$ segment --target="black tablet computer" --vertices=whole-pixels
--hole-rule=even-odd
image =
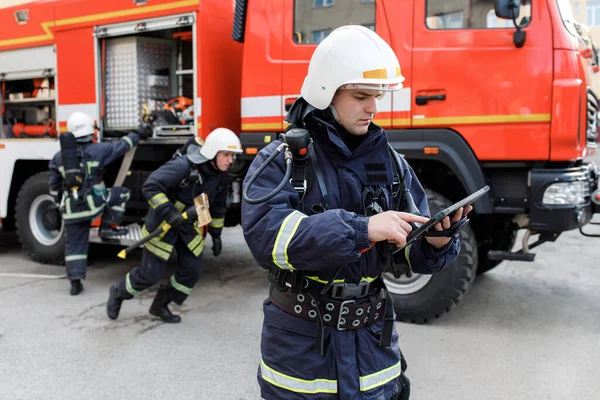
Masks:
[[[395,247],[391,253],[394,254],[409,245],[428,231],[437,223],[443,220],[445,217],[450,215],[460,208],[468,205],[474,202],[491,189],[487,185],[461,200],[455,203],[431,217],[429,221],[423,224],[409,234],[407,238],[406,245],[402,247]]]

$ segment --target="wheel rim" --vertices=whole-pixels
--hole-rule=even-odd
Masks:
[[[388,291],[397,295],[406,295],[415,293],[424,288],[428,284],[432,277],[432,275],[423,275],[414,273],[409,277],[403,273],[398,279],[391,273],[384,273],[383,276]]]
[[[52,196],[45,194],[35,198],[32,203],[29,210],[29,224],[32,234],[39,243],[48,246],[52,246],[59,242],[62,236],[64,228],[64,222],[61,220],[60,230],[49,230],[44,226],[42,218],[46,211],[55,204]]]

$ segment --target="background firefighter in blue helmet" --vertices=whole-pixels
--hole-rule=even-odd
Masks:
[[[142,187],[142,191],[150,206],[143,229],[144,236],[167,223],[172,227],[168,231],[144,244],[141,265],[130,271],[123,280],[111,286],[107,306],[107,313],[110,319],[117,319],[123,301],[129,299],[156,284],[164,275],[166,265],[172,251],[176,249],[178,266],[175,274],[171,276],[167,285],[161,285],[149,310],[150,314],[160,317],[164,322],[175,323],[180,322],[180,316],[172,314],[167,305],[172,301],[181,305],[187,297],[198,280],[202,265],[201,261],[205,244],[203,232],[198,226],[197,218],[184,219],[182,213],[194,205],[194,198],[204,193],[208,196],[211,219],[208,230],[212,238],[214,256],[218,256],[222,248],[220,236],[224,223],[228,185],[228,169],[231,165],[235,154],[241,152],[241,144],[236,134],[227,128],[217,128],[209,134],[202,146],[193,138],[175,154],[173,158],[151,174]]]
[[[381,254],[391,246],[403,247],[412,229],[410,223],[425,223],[429,214],[426,195],[414,172],[403,158],[399,158],[406,185],[420,214],[396,211],[402,198],[394,193],[394,166],[385,131],[373,122],[378,100],[388,91],[399,89],[403,80],[398,60],[389,45],[374,32],[361,26],[345,26],[335,30],[318,45],[311,59],[300,97],[295,101],[286,118],[290,124],[287,134],[306,128],[313,142],[309,147],[310,158],[305,171],[308,185],[286,183],[280,192],[263,202],[282,180],[286,167],[283,155],[273,158],[259,175],[254,173],[282,143],[276,141],[261,151],[249,169],[244,184],[247,190],[242,206],[243,233],[253,255],[261,266],[269,270],[270,290],[263,306],[264,317],[258,378],[262,399],[407,399],[410,393],[410,384],[404,373],[407,365],[399,349],[393,307],[382,280],[382,269],[390,262]],[[460,249],[459,238],[451,233],[451,237],[421,238],[404,251],[396,253],[396,263],[408,263],[415,273],[432,274],[452,263]],[[436,231],[447,230],[473,208],[469,205],[435,226]]]
[[[146,138],[149,133],[145,126],[140,126],[137,133],[130,133],[114,143],[95,143],[94,136],[96,128],[92,118],[81,112],[75,112],[67,119],[67,133],[60,136],[61,150],[52,159],[49,164],[50,177],[49,181],[50,193],[59,207],[66,230],[66,245],[65,254],[66,272],[71,284],[71,295],[78,295],[83,289],[82,281],[86,276],[90,224],[97,216],[102,216],[102,223],[98,233],[104,237],[126,234],[126,229],[112,228],[121,222],[126,203],[130,196],[130,190],[124,187],[107,188],[102,178],[104,167],[121,157],[135,146],[141,137]],[[77,187],[73,187],[69,181],[72,176],[76,176]],[[65,149],[65,143],[72,144],[71,148]]]

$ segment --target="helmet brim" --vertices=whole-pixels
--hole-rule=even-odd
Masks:
[[[76,138],[76,142],[79,143],[85,143],[92,142],[94,138],[94,136],[93,134],[89,134],[84,136],[78,137]]]

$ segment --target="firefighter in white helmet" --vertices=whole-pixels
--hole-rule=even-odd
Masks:
[[[102,215],[102,223],[99,230],[99,235],[106,238],[126,234],[125,229],[115,227],[121,222],[126,203],[130,195],[129,189],[122,187],[106,188],[103,179],[103,170],[107,165],[120,158],[137,144],[140,138],[146,138],[149,134],[147,126],[142,125],[136,133],[130,133],[115,142],[94,143],[96,127],[93,118],[81,112],[73,112],[67,120],[67,132],[60,135],[61,150],[54,156],[49,165],[50,179],[49,177],[50,193],[54,198],[57,205],[61,205],[60,210],[66,231],[66,242],[65,257],[66,271],[71,284],[71,295],[78,295],[83,289],[82,281],[86,275],[89,232],[92,220]],[[58,218],[51,218],[58,225]]]
[[[158,317],[168,323],[180,323],[180,316],[172,314],[167,305],[172,301],[181,305],[191,292],[201,273],[203,252],[205,248],[205,235],[199,227],[195,215],[185,220],[181,213],[194,205],[194,198],[204,193],[208,196],[211,219],[208,229],[213,245],[212,250],[215,257],[221,253],[222,245],[220,236],[224,223],[228,185],[228,170],[232,163],[236,154],[242,151],[240,140],[234,132],[225,128],[217,128],[208,135],[204,143],[200,140],[192,139],[175,154],[173,158],[151,174],[142,187],[142,192],[150,205],[143,229],[144,236],[167,223],[172,227],[164,234],[152,239],[144,244],[141,265],[130,271],[123,280],[111,286],[107,306],[107,313],[110,319],[117,319],[123,301],[129,299],[156,284],[164,275],[167,262],[174,248],[177,253],[178,268],[166,284],[160,287],[149,310],[150,314]]]
[[[403,247],[412,228],[410,223],[426,223],[429,212],[425,192],[408,163],[389,149],[386,132],[373,122],[378,102],[386,93],[400,88],[403,80],[398,59],[388,44],[374,32],[362,26],[345,26],[335,30],[318,45],[311,59],[299,99],[293,105],[285,119],[291,124],[287,132],[298,137],[304,132],[313,140],[308,146],[309,161],[304,173],[306,185],[289,183],[277,193],[276,189],[286,170],[284,156],[270,157],[282,143],[276,140],[260,152],[250,167],[244,185],[249,191],[242,204],[243,233],[252,253],[261,266],[269,270],[270,291],[263,305],[264,317],[258,378],[262,399],[357,399],[370,400],[407,399],[410,392],[409,382],[404,373],[406,365],[399,348],[394,322],[394,310],[382,279],[382,271],[389,266],[389,248]],[[415,273],[432,274],[451,264],[459,252],[459,239],[449,227],[470,211],[469,207],[442,221],[434,228],[447,236],[421,238],[400,254],[397,263],[411,266]],[[391,190],[401,177],[410,193]],[[403,208],[409,195],[418,209]],[[297,172],[292,172],[292,181],[297,180]]]

